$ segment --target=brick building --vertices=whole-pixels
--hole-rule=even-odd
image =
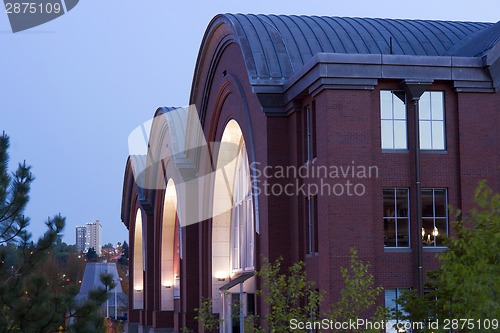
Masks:
[[[231,318],[231,305],[240,300],[240,313],[263,312],[264,302],[254,294],[261,284],[252,274],[262,266],[263,257],[274,259],[283,256],[285,264],[305,260],[308,276],[327,292],[324,307],[338,298],[343,284],[339,268],[348,265],[350,248],[357,248],[362,259],[370,262],[376,285],[384,286],[387,303],[397,296],[401,288],[420,288],[426,270],[437,267],[436,253],[442,251],[442,236],[450,233],[447,205],[469,210],[477,182],[484,178],[496,191],[500,191],[500,137],[497,133],[500,120],[500,24],[411,20],[228,14],[216,16],[209,24],[202,41],[194,74],[189,109],[159,108],[154,115],[147,151],[131,155],[126,165],[121,216],[130,233],[130,288],[129,330],[139,329],[157,332],[186,327],[199,330],[194,311],[203,296],[213,298],[213,311],[224,319],[223,332],[242,332],[243,322]]]

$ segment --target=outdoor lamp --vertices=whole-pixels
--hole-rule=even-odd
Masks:
[[[226,273],[224,272],[217,272],[215,276],[216,277],[218,281],[225,281],[226,277]]]

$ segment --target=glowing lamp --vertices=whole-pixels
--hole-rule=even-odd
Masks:
[[[224,272],[217,272],[215,276],[216,277],[218,281],[225,281],[226,277],[226,273]]]

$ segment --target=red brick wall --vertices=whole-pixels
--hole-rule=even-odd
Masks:
[[[416,287],[416,245],[418,233],[415,229],[416,222],[414,168],[412,111],[408,110],[408,152],[396,153],[382,152],[380,138],[380,89],[400,89],[398,82],[382,82],[373,90],[327,90],[315,96],[317,117],[317,141],[318,157],[315,163],[319,165],[353,165],[378,166],[379,177],[370,179],[350,179],[354,183],[364,183],[367,193],[363,196],[324,196],[319,198],[319,255],[305,257],[309,276],[317,282],[318,288],[328,291],[326,298],[328,302],[333,302],[340,297],[339,293],[343,286],[340,268],[349,266],[349,248],[358,248],[360,258],[371,263],[376,285],[387,287]],[[428,90],[445,91],[445,122],[447,151],[443,153],[425,152],[421,154],[421,179],[423,188],[443,187],[448,189],[448,203],[455,208],[470,208],[472,195],[478,180],[486,178],[495,190],[500,191],[499,176],[499,137],[497,133],[500,110],[498,94],[470,93],[458,94],[451,89],[448,83],[436,82]],[[384,252],[383,235],[382,189],[393,187],[410,188],[410,223],[412,252]],[[436,253],[424,249],[423,260],[425,270],[437,268]],[[293,222],[300,224],[304,217],[301,206],[294,202],[292,210],[297,217]],[[291,115],[289,122],[294,127],[298,126],[298,115]],[[311,103],[312,96],[302,101],[303,107]],[[297,153],[290,153],[291,161],[297,163]],[[345,181],[341,179],[329,180],[331,184]],[[294,241],[306,241],[303,237],[295,237]],[[294,254],[299,246],[294,246]]]

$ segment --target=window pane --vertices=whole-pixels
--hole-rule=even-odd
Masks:
[[[392,113],[392,92],[390,91],[381,91],[381,119],[391,119],[393,118]]]
[[[444,118],[444,96],[443,92],[431,92],[431,99],[432,119],[435,120],[443,120]]]
[[[240,267],[240,263],[239,242],[239,232],[240,234],[239,227],[240,223],[239,219],[240,217],[239,213],[240,209],[240,205],[236,205],[238,206],[234,207],[233,214],[233,233],[232,237],[233,245],[233,253],[232,255],[233,269],[239,269]]]
[[[442,121],[433,121],[432,124],[432,147],[434,150],[441,149],[445,149],[444,126],[444,122]]]
[[[393,95],[394,109],[394,119],[406,120],[406,110],[404,102],[395,95]]]
[[[312,197],[313,203],[313,215],[312,213],[313,219],[313,228],[314,236],[313,240],[314,244],[314,252],[319,252],[319,248],[318,243],[319,239],[318,226],[318,203],[317,201],[318,197],[317,195]]]
[[[422,209],[422,217],[432,217],[434,216],[433,209],[433,190],[431,189],[425,189],[421,191]]]
[[[395,217],[395,203],[394,190],[389,190],[385,189],[384,191],[383,189],[383,199],[384,209],[383,216],[386,217]]]
[[[436,242],[436,246],[444,246],[443,242],[445,237],[447,234],[447,220],[445,219],[436,219],[435,222],[437,230]]]
[[[244,204],[242,204],[241,203],[239,212],[240,216],[240,238],[239,243],[240,241],[240,247],[239,251],[240,255],[240,268],[244,268],[246,264],[245,261],[245,243],[246,239],[245,234],[246,230],[245,229],[245,222],[246,208]]]
[[[410,291],[410,288],[397,288],[397,298],[400,298],[402,296],[402,292],[406,291]],[[409,313],[398,307],[398,309],[402,311],[403,315],[409,316]],[[410,323],[409,321],[408,321],[403,321],[401,322]]]
[[[396,92],[396,93],[389,91],[380,91],[381,105],[381,143],[383,149],[407,149],[406,110],[404,102],[397,95],[403,94],[400,92]]]
[[[310,254],[311,252],[312,254],[312,219],[311,221],[312,215],[312,209],[310,201],[310,198],[305,198],[306,202],[306,223],[307,221],[306,230],[306,236],[307,236],[306,240],[307,244],[306,245],[307,249],[306,253]]]
[[[409,247],[409,236],[408,219],[404,218],[406,219],[397,219],[397,246],[400,247]]]
[[[438,217],[446,217],[446,210],[447,206],[446,199],[446,190],[444,189],[436,189],[435,191],[434,189],[435,203],[435,216]]]
[[[384,219],[384,246],[389,247],[396,247],[396,242],[395,223],[395,219]]]
[[[420,99],[419,106],[419,119],[422,120],[431,120],[431,108],[430,93],[428,92],[424,92],[421,97]]]
[[[397,217],[408,217],[408,190],[406,189],[399,189],[397,190],[396,190],[397,210]]]
[[[406,149],[407,147],[407,140],[406,121],[404,120],[395,120],[394,123],[394,148],[397,149]]]
[[[429,121],[420,121],[419,125],[420,127],[420,149],[432,149],[431,132],[431,122]]]
[[[248,198],[247,203],[247,215],[246,219],[247,229],[247,247],[246,256],[247,254],[246,262],[246,266],[249,267],[253,267],[254,265],[254,236],[253,219],[253,215],[252,200]]]
[[[392,149],[394,148],[393,143],[393,121],[391,120],[382,120],[381,123],[381,130],[382,148],[385,149]]]
[[[422,239],[423,241],[423,246],[434,246],[434,238],[433,234],[434,226],[434,220],[432,219],[424,219],[426,218],[422,219],[422,226],[425,232]]]
[[[387,288],[389,289],[385,289],[385,306],[392,309],[392,308],[396,308],[396,307],[395,299],[397,299],[396,293],[396,289],[392,289]]]

